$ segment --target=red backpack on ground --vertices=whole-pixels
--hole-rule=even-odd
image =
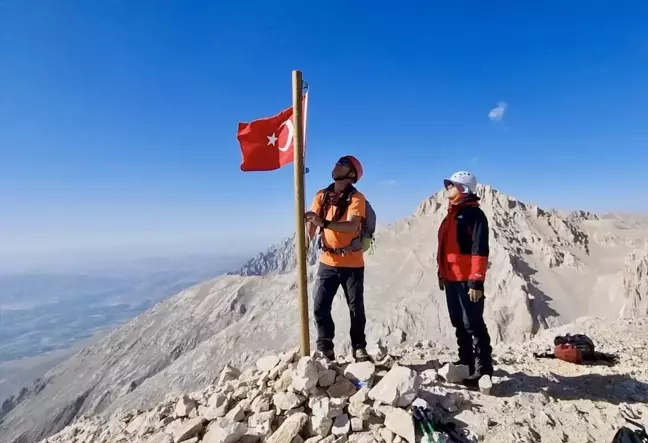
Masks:
[[[616,355],[603,353],[595,351],[595,346],[592,340],[584,334],[577,334],[573,335],[567,334],[563,336],[556,336],[554,340],[554,352],[551,354],[533,354],[537,358],[556,358],[568,362],[576,364],[582,364],[586,362],[594,362],[599,360],[614,364],[618,362],[618,358]]]
[[[559,359],[569,362],[579,364],[586,360],[590,361],[595,360],[596,356],[595,347],[593,342],[590,338],[583,334],[579,334],[573,335],[567,334],[564,336],[556,336],[554,340],[554,355]]]
[[[577,364],[581,364],[583,361],[583,356],[578,348],[571,344],[559,344],[554,347],[554,354],[556,358],[569,362]]]

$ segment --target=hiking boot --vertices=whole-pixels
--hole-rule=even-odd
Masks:
[[[370,361],[370,356],[366,350],[366,349],[362,348],[353,351],[353,356],[357,363],[358,362]]]
[[[332,350],[326,350],[320,351],[324,357],[328,360],[332,362],[336,362],[336,358],[334,350],[330,349]]]
[[[473,373],[468,378],[463,381],[463,383],[466,387],[473,388],[479,388],[479,380],[484,376],[488,377],[492,377],[492,371],[484,371],[478,370]]]
[[[478,388],[479,379],[481,378],[481,374],[472,374],[471,376],[466,379],[463,380],[463,384],[467,387],[475,389]]]

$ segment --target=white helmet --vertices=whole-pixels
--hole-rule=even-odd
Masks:
[[[462,185],[464,189],[463,192],[467,194],[476,192],[477,180],[475,176],[471,173],[466,171],[458,171],[453,174],[450,178],[444,179],[444,185],[446,188],[449,183]]]

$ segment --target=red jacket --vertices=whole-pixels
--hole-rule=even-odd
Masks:
[[[469,288],[482,290],[488,265],[489,247],[489,233],[488,220],[479,206],[479,197],[473,194],[468,196],[460,204],[451,204],[448,213],[439,227],[437,259],[439,278],[447,282],[468,282]]]

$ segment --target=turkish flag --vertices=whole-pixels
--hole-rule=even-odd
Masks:
[[[277,169],[294,161],[293,138],[294,133],[293,114],[292,106],[274,116],[255,120],[249,123],[238,123],[237,137],[242,154],[241,171],[268,171]]]

